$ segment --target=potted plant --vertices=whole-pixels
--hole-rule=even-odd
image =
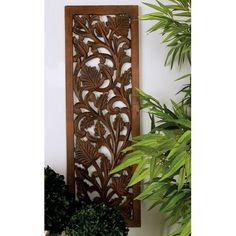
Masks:
[[[60,235],[65,228],[74,210],[74,200],[73,196],[69,193],[68,188],[64,180],[64,176],[57,173],[52,169],[48,165],[44,170],[45,192],[45,231],[49,231],[51,235]]]
[[[103,203],[91,203],[89,204],[85,204],[73,214],[66,228],[66,235],[69,236],[127,236],[129,230],[124,221],[122,217],[116,210],[109,206]]]

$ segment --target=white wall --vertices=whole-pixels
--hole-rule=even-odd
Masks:
[[[64,36],[64,5],[140,5],[140,14],[145,14],[151,11],[138,0],[75,0],[45,0],[45,91],[45,165],[49,165],[61,174],[66,175],[66,131],[65,108],[65,61],[64,57],[65,53]],[[189,65],[182,67],[181,72],[176,68],[171,71],[169,67],[164,67],[164,62],[167,50],[163,44],[161,44],[162,39],[158,32],[147,34],[145,31],[154,23],[147,21],[141,21],[139,26],[140,34],[140,87],[146,92],[160,99],[160,101],[169,104],[169,99],[175,97],[175,93],[181,88],[182,82],[174,82],[175,79],[189,72]],[[148,203],[142,203],[142,228],[131,228],[128,236],[165,236],[167,230],[165,226],[163,217],[159,214],[158,209],[147,211]],[[147,114],[141,113],[141,132],[149,132],[150,124]],[[150,0],[147,2],[155,2]]]

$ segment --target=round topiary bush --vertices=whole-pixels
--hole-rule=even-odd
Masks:
[[[103,203],[95,204],[96,203],[92,204],[86,205],[83,206],[73,214],[66,228],[66,235],[69,236],[127,236],[129,230],[124,221],[123,217],[114,209],[110,207]]]
[[[48,166],[44,169],[45,189],[45,230],[49,231],[54,234],[62,232],[65,228],[71,216],[74,212],[74,199],[72,195],[68,192],[68,187],[65,183],[63,175],[60,175]]]

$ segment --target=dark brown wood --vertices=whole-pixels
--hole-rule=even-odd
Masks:
[[[66,42],[66,82],[67,124],[67,179],[70,191],[76,192],[78,198],[82,196],[96,202],[102,201],[111,205],[121,212],[129,226],[140,227],[140,202],[132,199],[141,191],[139,185],[126,189],[127,185],[132,175],[133,169],[129,168],[114,175],[109,175],[110,171],[122,161],[124,155],[121,151],[130,144],[130,137],[139,135],[139,103],[135,91],[138,86],[138,56],[139,43],[138,38],[138,6],[67,6],[65,10]],[[127,53],[131,49],[131,56]]]
[[[72,32],[72,24],[71,15],[67,14],[67,10],[66,9],[65,20],[65,45],[66,67],[66,117],[67,139],[67,181],[69,188],[70,192],[74,192],[75,179],[74,176],[74,141],[73,132],[74,134],[73,121],[73,76],[72,53],[72,36],[71,38]]]

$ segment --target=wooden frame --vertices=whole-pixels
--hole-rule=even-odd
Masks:
[[[66,53],[65,57],[66,61],[66,117],[67,139],[67,181],[70,191],[74,193],[75,191],[75,181],[74,158],[74,129],[73,124],[74,120],[73,101],[73,44],[72,39],[73,35],[72,30],[72,21],[73,15],[77,14],[82,15],[88,15],[92,14],[97,15],[105,15],[128,14],[130,18],[131,33],[132,37],[131,44],[131,48],[132,54],[131,58],[132,84],[132,95],[131,104],[132,122],[131,120],[132,128],[132,136],[136,136],[140,134],[139,102],[139,100],[135,92],[135,88],[139,88],[139,47],[138,16],[138,6],[123,5],[121,6],[114,6],[65,6],[65,48]],[[138,227],[141,225],[140,214],[140,202],[134,199],[133,204],[134,214],[132,220],[126,219],[127,222],[130,227]],[[133,187],[134,196],[138,195],[140,191],[140,185],[138,184]]]

